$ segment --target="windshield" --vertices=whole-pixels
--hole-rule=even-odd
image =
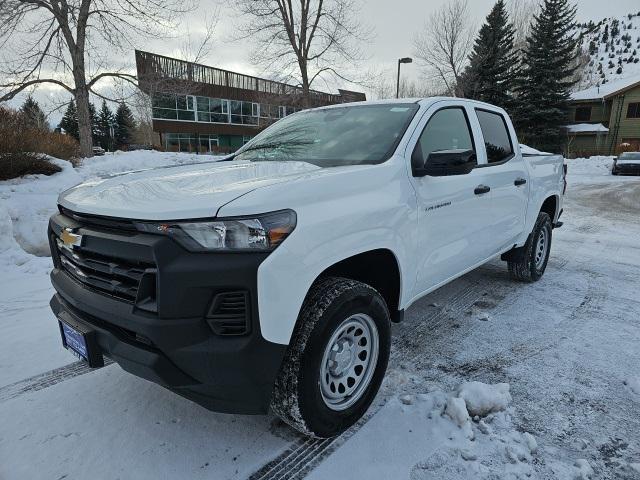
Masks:
[[[417,104],[395,104],[390,104],[349,106],[302,111],[279,121],[256,137],[234,156],[234,160],[255,161],[303,161],[322,167],[363,164],[375,164],[384,162],[391,156],[418,108]]]
[[[619,159],[622,160],[640,160],[640,152],[625,152],[620,155]]]

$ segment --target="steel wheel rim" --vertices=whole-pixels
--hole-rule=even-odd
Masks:
[[[546,229],[543,228],[540,232],[536,245],[535,254],[535,263],[536,269],[540,270],[544,264],[546,258],[548,247],[548,237]]]
[[[319,381],[322,398],[327,407],[335,411],[342,411],[352,406],[360,399],[370,383],[376,367],[379,351],[379,337],[378,330],[372,318],[365,314],[355,314],[344,320],[336,329],[326,346],[320,367],[320,377]]]

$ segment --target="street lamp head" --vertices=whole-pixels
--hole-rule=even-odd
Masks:
[[[413,59],[409,57],[399,58],[399,63],[412,63],[413,61]]]

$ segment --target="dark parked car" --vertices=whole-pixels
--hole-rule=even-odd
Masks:
[[[621,154],[618,158],[614,159],[612,170],[612,175],[640,175],[640,152],[626,152]]]

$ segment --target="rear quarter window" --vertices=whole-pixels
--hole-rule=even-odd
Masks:
[[[484,139],[488,162],[490,164],[505,162],[512,158],[514,154],[514,150],[505,119],[501,114],[484,110],[475,110],[480,124]]]

